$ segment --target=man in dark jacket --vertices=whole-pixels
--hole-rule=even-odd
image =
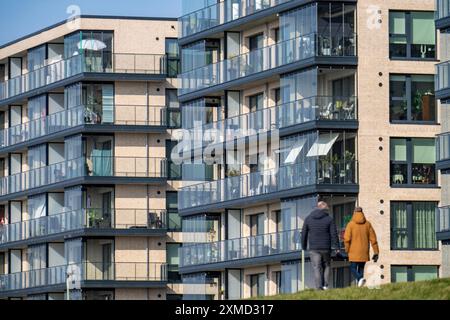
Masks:
[[[314,272],[316,289],[321,290],[328,290],[329,286],[329,281],[331,270],[331,252],[332,248],[339,251],[339,241],[336,226],[334,220],[329,214],[329,208],[327,203],[320,201],[318,205],[305,220],[302,232],[302,247],[305,251],[308,247],[310,257]]]

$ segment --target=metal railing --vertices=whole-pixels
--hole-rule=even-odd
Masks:
[[[276,6],[291,0],[241,0],[235,1],[225,0],[216,4],[208,6],[182,16],[179,20],[181,23],[181,28],[180,37],[186,37],[200,32],[253,14],[269,8]]]
[[[2,275],[0,277],[0,293],[48,286],[65,285],[68,271],[79,270],[79,275],[78,280],[83,281],[167,281],[167,265],[164,263],[145,263],[129,262],[125,263],[115,262],[84,262],[81,264],[77,264],[60,266],[35,270],[31,270],[17,273]]]
[[[179,91],[181,95],[207,88],[272,69],[316,56],[325,56],[348,57],[356,56],[356,46],[357,38],[355,33],[348,36],[338,36],[330,37],[312,33],[295,38],[280,42],[276,44],[242,54],[235,57],[204,66],[181,74],[182,87]]]
[[[440,19],[445,18],[450,16],[450,0],[436,0],[436,13],[435,17],[437,20]]]
[[[284,191],[291,189],[319,184],[342,185],[353,185],[358,183],[358,162],[353,160],[327,161],[314,159],[304,162],[259,172],[246,174],[210,182],[206,182],[191,186],[181,188],[179,192],[179,210],[183,210],[195,207],[221,203],[227,201],[243,199],[251,197]]]
[[[436,230],[438,233],[441,232],[449,232],[450,230],[450,206],[445,206],[447,207],[441,207],[436,209]]]
[[[109,53],[103,53],[98,56],[88,56],[84,54],[80,54],[45,66],[17,77],[10,79],[0,84],[0,101],[14,97],[42,87],[46,86],[82,73],[117,73],[140,74],[149,74],[162,75],[166,74],[167,64],[165,55],[147,54]]]
[[[180,266],[185,267],[238,260],[262,257],[300,251],[302,250],[301,241],[301,230],[293,230],[255,236],[207,243],[193,244],[185,244],[180,249]]]
[[[314,96],[282,104],[272,107],[214,122],[209,124],[203,125],[203,130],[217,130],[221,133],[219,143],[228,140],[227,135],[228,130],[234,133],[238,130],[242,130],[253,131],[257,133],[288,127],[294,125],[317,120],[352,121],[358,119],[358,104],[357,97],[319,96]]]
[[[112,209],[110,210],[89,208],[66,212],[58,214],[46,216],[16,223],[0,225],[0,244],[5,244],[28,240],[34,238],[60,234],[61,233],[86,229],[115,229],[119,230],[134,229],[163,230],[167,228],[166,220],[167,216],[165,210],[125,209]]]
[[[80,106],[68,109],[37,119],[8,128],[4,129],[0,131],[0,147],[6,147],[25,142],[86,124],[91,125],[122,125],[145,126],[165,126],[167,123],[167,108],[162,106],[146,106],[124,105],[112,105],[110,106],[100,106],[100,109],[104,108],[102,112],[92,111],[96,108],[92,106]]]
[[[72,179],[88,176],[95,177],[125,177],[148,178],[167,178],[167,160],[163,158],[128,157],[93,156],[86,158],[80,158],[69,160],[43,167],[0,178],[0,196],[4,196],[66,181]]]

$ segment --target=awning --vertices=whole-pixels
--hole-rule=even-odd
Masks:
[[[285,161],[283,162],[286,164],[294,164],[296,161],[306,142],[306,139],[301,139],[303,140],[298,141],[292,148]]]
[[[335,134],[324,134],[319,136],[319,137],[310,150],[307,156],[308,157],[310,157],[327,156],[334,144],[337,140],[339,136],[338,132]]]

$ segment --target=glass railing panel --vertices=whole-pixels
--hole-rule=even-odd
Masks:
[[[356,45],[357,39],[355,34],[347,36],[339,36],[327,37],[319,35],[313,33],[280,42],[274,45],[255,50],[238,56],[201,67],[185,73],[181,74],[182,88],[179,93],[185,94],[217,85],[272,69],[317,56],[347,57],[356,55]],[[328,41],[323,41],[325,37]]]
[[[237,260],[250,259],[275,255],[299,251],[301,250],[301,234],[300,230],[293,230],[275,233],[234,239],[209,243],[193,244],[188,244],[182,247],[180,251],[181,255],[181,266],[186,267],[196,265],[224,262],[228,262]]]
[[[436,149],[437,161],[442,161],[449,160],[450,158],[450,134],[443,134],[438,136],[437,137]]]
[[[137,263],[91,262],[85,262],[82,264],[66,265],[42,269],[26,271],[18,273],[2,275],[0,277],[0,292],[14,291],[53,285],[60,285],[66,283],[67,275],[68,270],[80,270],[80,281],[167,281],[167,265],[164,263]]]
[[[163,178],[167,177],[167,160],[163,158],[129,157],[93,156],[86,158],[79,158],[62,162],[1,178],[0,181],[0,196],[21,192],[85,176],[104,177],[131,177],[154,178]]]

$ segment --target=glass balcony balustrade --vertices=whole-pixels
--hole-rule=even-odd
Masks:
[[[212,28],[224,24],[253,14],[272,7],[291,1],[292,0],[224,0],[212,5],[187,14],[180,18],[181,28],[180,37],[183,38]]]
[[[181,188],[179,194],[179,210],[185,210],[194,207],[199,207],[213,204],[217,204],[228,201],[238,200],[285,191],[296,188],[304,187],[318,184],[337,185],[354,185],[358,183],[357,169],[358,163],[354,160],[320,160],[314,159],[303,163],[299,163],[278,168],[259,172],[246,174],[228,178]]]
[[[0,102],[28,92],[69,78],[84,73],[116,73],[166,75],[166,55],[144,54],[103,53],[100,57],[86,56],[83,54],[75,55],[67,59],[61,60],[17,77],[8,80],[0,84]]]
[[[10,291],[15,291],[50,286],[56,286],[60,285],[65,288],[67,274],[74,272],[78,280],[83,281],[143,281],[150,281],[163,282],[167,281],[167,265],[163,263],[109,262],[86,262],[79,264],[67,265],[28,271],[17,273],[2,275],[0,277],[0,294]]]
[[[233,133],[237,130],[246,130],[250,132],[260,133],[276,129],[280,129],[295,125],[312,121],[354,121],[358,119],[357,97],[315,96],[282,104],[272,107],[218,121],[202,126],[204,131],[211,130],[216,130],[221,133],[219,142],[229,141],[228,133]]]
[[[56,214],[11,224],[8,224],[0,226],[0,245],[33,239],[38,237],[42,237],[86,229],[101,230],[106,230],[110,229],[123,230],[137,229],[144,230],[163,230],[167,228],[166,221],[166,210],[123,209],[90,209],[83,209]]]
[[[438,162],[443,161],[450,160],[450,133],[445,133],[438,136],[437,135],[436,146],[436,159]]]
[[[211,87],[283,66],[317,56],[350,57],[356,56],[356,33],[346,38],[342,35],[331,37],[314,33],[306,35],[280,42],[279,43],[239,55],[233,58],[224,60],[195,69],[181,74],[182,87],[179,91],[181,96],[198,90]]]
[[[300,230],[293,230],[274,233],[215,242],[195,244],[186,244],[180,250],[180,267],[186,267],[216,263],[220,263],[246,259],[252,259],[256,258],[289,253],[301,251],[301,234]]]
[[[436,215],[436,222],[437,232],[450,232],[450,206],[445,207],[437,208]]]
[[[167,126],[167,116],[166,107],[158,106],[115,105],[113,106],[99,106],[99,108],[92,106],[78,106],[18,125],[0,131],[0,148],[7,147],[22,143],[38,138],[53,134],[82,125],[118,125],[141,126]]]
[[[445,18],[450,16],[450,0],[436,0],[436,13],[435,17],[437,20],[440,19]]]
[[[43,167],[0,178],[0,196],[4,196],[26,191],[82,177],[123,177],[146,178],[167,178],[167,159],[159,158],[118,157],[102,156],[93,157],[73,159]]]

